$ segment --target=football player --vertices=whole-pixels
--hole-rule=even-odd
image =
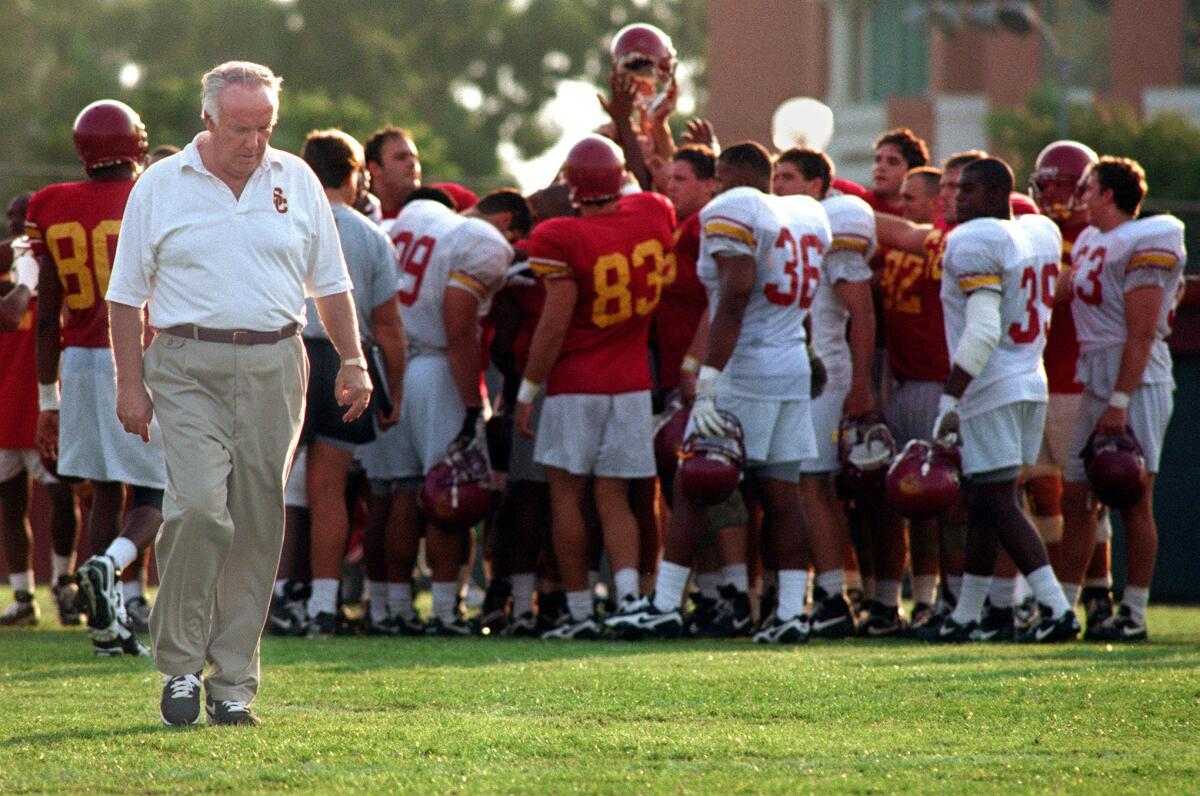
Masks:
[[[630,481],[655,476],[648,337],[652,315],[660,300],[676,215],[668,199],[652,192],[621,197],[626,164],[620,149],[607,138],[589,135],[572,147],[563,170],[581,217],[549,219],[538,226],[530,241],[530,265],[545,280],[546,296],[518,396],[514,425],[524,434],[532,435],[532,401],[544,386],[546,393],[535,436],[535,460],[545,466],[550,488],[553,544],[571,619],[543,635],[548,638],[593,638],[600,634],[588,585],[584,499],[589,479],[593,479],[594,501],[614,578],[620,616],[639,601],[639,525],[630,504]]]
[[[379,199],[379,208],[382,220],[389,221],[397,216],[411,191],[421,186],[421,165],[417,148],[412,133],[403,128],[389,125],[372,134],[364,143],[364,156],[370,176],[370,188]]]
[[[1092,436],[1113,437],[1131,431],[1143,450],[1146,475],[1141,496],[1134,506],[1120,509],[1127,542],[1127,577],[1119,611],[1091,632],[1091,638],[1114,641],[1144,640],[1147,635],[1145,613],[1156,557],[1157,533],[1151,496],[1166,430],[1173,408],[1172,360],[1164,338],[1170,333],[1171,316],[1186,260],[1182,222],[1170,215],[1137,217],[1148,186],[1142,166],[1130,159],[1103,157],[1086,172],[1081,195],[1091,225],[1076,240],[1071,277],[1072,307],[1080,349],[1077,377],[1085,386],[1064,475],[1063,579],[1078,589],[1095,544],[1095,516],[1090,510],[1086,472],[1080,454]]]
[[[1020,468],[1035,461],[1044,427],[1047,386],[1041,360],[1061,251],[1061,235],[1056,225],[1038,214],[1013,219],[1010,200],[1014,178],[1006,162],[985,157],[962,168],[954,206],[959,225],[947,238],[941,294],[951,366],[931,435],[935,441],[961,439],[962,470],[966,478],[964,497],[968,520],[965,570],[961,592],[953,612],[940,625],[923,627],[921,638],[961,642],[978,637],[979,621],[995,567],[998,548],[1002,546],[1028,580],[1041,607],[1041,617],[1021,637],[1022,641],[1045,642],[1073,639],[1079,632],[1078,622],[1050,566],[1043,542],[1022,511],[1016,488]]]
[[[766,522],[770,523],[778,565],[779,593],[777,609],[754,638],[759,643],[795,643],[807,640],[809,624],[803,613],[807,597],[807,546],[799,487],[801,462],[817,454],[810,412],[810,368],[803,323],[817,291],[822,257],[832,242],[827,215],[810,196],[771,197],[772,165],[769,153],[758,143],[744,142],[723,150],[716,167],[717,196],[701,211],[701,259],[697,270],[709,294],[709,313],[704,354],[687,433],[720,436],[726,432],[722,411],[732,413],[743,425],[748,471],[761,488]],[[704,526],[703,509],[690,501],[676,478],[674,506],[654,597],[625,621],[643,631],[662,636],[676,635],[682,630],[681,598]]]
[[[1061,497],[1063,489],[1062,471],[1074,452],[1069,448],[1084,389],[1076,379],[1079,348],[1072,312],[1072,291],[1069,285],[1072,247],[1079,235],[1088,225],[1087,208],[1080,199],[1078,187],[1087,169],[1098,160],[1097,153],[1077,141],[1056,141],[1046,146],[1038,156],[1030,183],[1030,191],[1043,213],[1059,225],[1064,241],[1061,273],[1044,356],[1050,393],[1047,414],[1047,425],[1038,463],[1026,473],[1026,487],[1033,521],[1045,541],[1056,570],[1061,569],[1061,543],[1063,524]],[[1102,510],[1097,526],[1097,540],[1082,593],[1078,593],[1073,582],[1063,582],[1064,591],[1073,605],[1078,598],[1085,608],[1085,638],[1113,614],[1109,540],[1112,532],[1107,510]]]
[[[26,229],[40,263],[37,332],[37,370],[39,389],[38,446],[43,455],[56,460],[59,475],[90,479],[94,490],[88,531],[93,550],[102,551],[79,566],[76,576],[87,606],[88,623],[96,655],[149,654],[131,631],[118,581],[121,570],[130,565],[153,540],[161,524],[165,468],[161,436],[155,421],[145,442],[125,433],[115,414],[116,383],[104,295],[125,205],[147,153],[147,133],[137,113],[121,102],[103,99],[84,108],[74,123],[74,142],[89,177],[85,182],[54,184],[36,193],[30,201]],[[126,485],[130,487],[132,505],[125,511]]]
[[[41,612],[34,598],[35,589],[32,560],[32,531],[28,521],[29,486],[31,477],[45,485],[51,500],[52,570],[52,592],[56,602],[61,625],[79,625],[79,613],[75,606],[76,588],[72,574],[78,523],[71,486],[55,478],[42,464],[35,447],[37,404],[34,326],[38,265],[30,250],[28,239],[23,236],[29,193],[15,196],[8,209],[8,227],[13,239],[1,243],[0,282],[0,403],[6,410],[6,421],[0,425],[0,532],[15,601],[0,612],[0,627],[37,624]]]
[[[389,562],[389,572],[396,571],[395,594],[388,593],[388,608],[405,632],[418,632],[420,625],[412,606],[411,575],[422,531],[433,576],[433,616],[425,631],[434,635],[466,636],[473,630],[457,609],[457,576],[467,542],[467,532],[434,527],[421,513],[417,498],[424,476],[451,453],[483,449],[480,320],[487,312],[492,296],[500,289],[514,252],[506,236],[525,232],[531,222],[527,203],[516,191],[502,190],[488,195],[464,215],[455,214],[451,203],[423,197],[409,202],[386,230],[397,248],[401,285],[398,295],[408,348],[399,424],[358,449],[375,497],[390,496],[389,534],[396,534],[395,562]]]
[[[873,210],[862,199],[848,195],[828,196],[834,169],[828,155],[812,149],[792,148],[776,158],[773,188],[775,195],[806,195],[820,201],[829,218],[833,242],[822,260],[823,273],[810,310],[814,351],[824,364],[828,377],[824,390],[810,405],[818,455],[801,463],[800,491],[805,510],[816,576],[811,621],[813,636],[840,637],[854,634],[855,623],[844,595],[843,550],[850,533],[834,487],[833,475],[839,468],[839,428],[843,418],[862,419],[874,411],[875,397],[871,379],[875,337],[875,318],[870,285],[872,274],[867,263],[876,245]]]

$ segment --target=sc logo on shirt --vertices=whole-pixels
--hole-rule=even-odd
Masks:
[[[284,214],[288,212],[288,203],[286,198],[284,195],[281,187],[275,187],[273,191],[273,201],[275,209],[281,214]]]

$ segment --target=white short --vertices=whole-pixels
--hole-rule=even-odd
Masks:
[[[534,460],[536,441],[521,434],[514,427],[508,474],[509,484],[523,481],[541,483],[546,483],[546,474],[543,466]],[[545,397],[543,392],[534,398],[531,420],[531,428],[537,430]]]
[[[1133,391],[1127,413],[1127,421],[1144,452],[1146,470],[1150,473],[1157,473],[1164,439],[1173,410],[1173,385],[1164,384],[1142,385]],[[1078,482],[1087,480],[1081,454],[1099,418],[1107,407],[1108,397],[1100,398],[1090,392],[1085,392],[1082,397],[1069,448],[1072,454],[1064,467],[1064,480]]]
[[[9,481],[23,472],[28,472],[29,476],[40,483],[49,485],[57,483],[57,479],[45,469],[36,450],[32,449],[0,449],[0,483]]]
[[[1037,462],[1038,466],[1049,466],[1063,470],[1072,454],[1070,446],[1082,400],[1082,393],[1051,393],[1049,397],[1044,435]]]
[[[396,426],[378,433],[375,442],[358,447],[358,456],[369,479],[376,480],[422,477],[446,454],[448,447],[462,427],[465,410],[454,383],[447,357],[438,355],[422,355],[410,359],[406,365],[400,417]]]
[[[308,508],[306,481],[307,463],[307,446],[302,445],[297,449],[288,478],[285,484],[284,498],[285,506],[289,507]]]
[[[1036,460],[1045,424],[1046,403],[1022,401],[1004,405],[971,417],[961,419],[963,473],[968,476],[1018,468],[1033,464]]]
[[[731,412],[739,419],[743,430],[749,466],[769,464],[798,463],[815,457],[818,451],[812,422],[811,401],[807,399],[787,400],[764,400],[717,394],[717,407]]]
[[[577,475],[592,475],[610,478],[648,478],[656,474],[653,446],[653,420],[650,390],[611,394],[563,394],[546,397],[537,428],[534,457],[536,462]]]
[[[914,439],[928,439],[932,431],[937,415],[939,398],[944,389],[944,382],[908,380],[900,383],[892,393],[886,407],[885,418],[893,434],[897,446],[902,448],[906,443]]]
[[[825,387],[820,396],[810,401],[810,410],[817,456],[803,460],[800,464],[800,472],[808,474],[837,472],[840,468],[838,435],[845,399],[849,392],[849,385],[836,385],[830,384]]]
[[[115,405],[115,369],[111,349],[72,347],[63,350],[61,369],[61,394],[58,471],[60,475],[161,489],[166,488],[165,463],[161,432],[156,419],[152,419],[149,444],[124,430],[117,417]]]

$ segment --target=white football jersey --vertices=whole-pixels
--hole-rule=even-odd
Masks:
[[[992,290],[1001,294],[1001,338],[981,372],[972,380],[962,398],[961,415],[968,417],[1017,401],[1048,401],[1047,380],[1042,362],[1062,250],[1061,231],[1052,221],[1041,215],[1025,215],[1014,219],[978,218],[960,225],[948,234],[943,261],[942,298],[948,351],[953,355],[964,332],[967,297],[976,290]]]
[[[828,219],[819,202],[804,196],[775,197],[749,187],[738,187],[719,194],[701,210],[701,241],[697,272],[709,295],[710,312],[714,312],[718,302],[718,280],[715,256],[751,255],[756,263],[756,282],[743,316],[739,339],[718,383],[719,392],[746,397],[782,400],[808,398],[810,375],[803,322],[816,295],[823,256],[832,241]]]
[[[400,272],[400,311],[410,349],[444,351],[447,345],[443,315],[443,302],[446,290],[451,287],[469,290],[479,298],[479,314],[482,318],[488,310],[492,296],[502,287],[506,272],[514,256],[512,247],[494,226],[480,219],[462,217],[435,200],[416,200],[407,205],[385,229],[396,247]]]
[[[1132,290],[1149,285],[1164,288],[1155,342],[1141,384],[1172,383],[1172,361],[1165,339],[1170,333],[1171,314],[1182,279],[1186,260],[1183,223],[1172,215],[1157,215],[1125,222],[1105,233],[1093,226],[1080,233],[1073,249],[1072,312],[1082,355],[1077,378],[1105,398],[1115,382],[1120,353],[1126,340],[1125,295]],[[1112,351],[1108,356],[1098,357],[1092,355],[1106,349]]]
[[[872,274],[868,261],[874,252],[876,242],[874,213],[869,205],[858,197],[841,194],[820,201],[829,219],[832,237],[831,245],[822,262],[820,283],[810,311],[813,348],[826,367],[830,384],[848,386],[852,378],[852,363],[846,332],[849,312],[833,288],[839,282],[860,282],[870,280]]]

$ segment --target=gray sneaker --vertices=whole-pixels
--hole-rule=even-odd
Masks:
[[[216,700],[209,696],[206,700],[206,712],[209,725],[228,726],[241,725],[258,726],[261,722],[250,709],[247,703],[239,700]]]
[[[198,673],[163,677],[163,689],[160,706],[160,715],[165,726],[184,726],[198,724],[200,717],[200,694],[201,682]]]

